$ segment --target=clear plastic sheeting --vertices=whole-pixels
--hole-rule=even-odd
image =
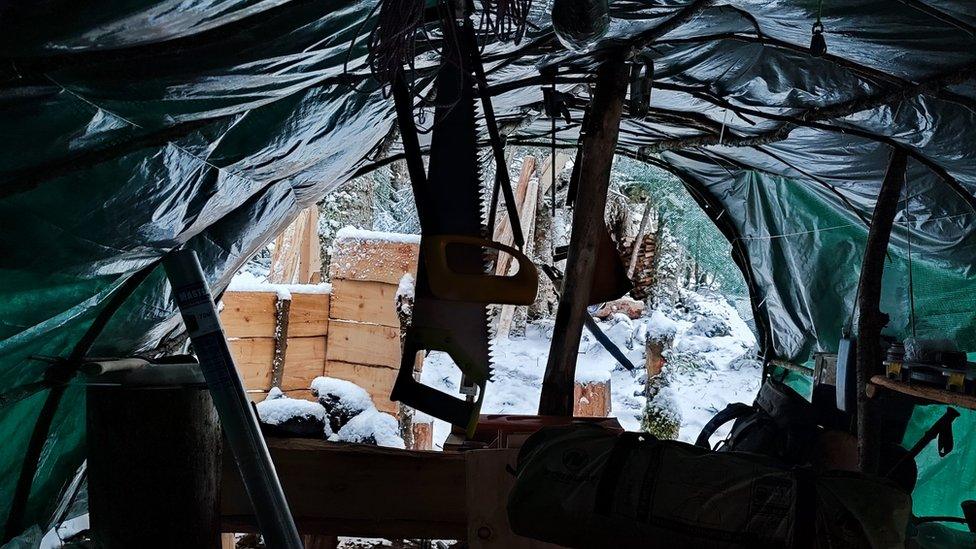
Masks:
[[[892,147],[903,147],[910,153],[909,176],[889,252],[882,307],[892,318],[888,333],[901,338],[909,332],[908,269],[913,269],[918,337],[952,337],[963,350],[976,350],[974,273],[976,194],[976,42],[976,10],[968,0],[928,2],[925,12],[907,2],[872,0],[823,3],[827,56],[814,58],[807,50],[819,3],[812,0],[627,0],[610,2],[611,28],[588,52],[569,52],[556,40],[543,2],[534,2],[529,30],[520,43],[488,41],[483,52],[497,116],[511,144],[549,144],[550,121],[542,115],[540,80],[516,86],[548,66],[560,68],[560,90],[573,93],[573,123],[557,122],[557,145],[575,146],[589,91],[583,81],[610,47],[625,46],[655,62],[655,80],[649,115],[638,121],[625,111],[618,152],[675,172],[730,242],[749,289],[764,356],[802,362],[815,350],[832,351],[851,312],[866,229]],[[53,0],[3,4],[0,18],[0,231],[0,395],[42,380],[50,365],[32,356],[67,356],[105,305],[114,288],[179,245],[196,249],[213,288],[223,289],[234,271],[300,211],[371,164],[394,123],[393,107],[363,69],[370,2],[287,0],[109,0],[88,5]],[[72,384],[59,402],[32,486],[23,527],[48,522],[60,492],[84,457],[84,388]],[[123,356],[155,347],[179,324],[162,273],[156,272],[123,304],[90,354]],[[33,427],[48,393],[44,390],[0,408],[0,494],[13,494]],[[923,476],[915,504],[949,513],[976,491],[973,476]],[[417,61],[418,92],[427,95],[435,53],[420,50]],[[955,454],[973,463],[976,450],[960,436]],[[938,485],[946,507],[925,503],[930,485]],[[11,497],[0,498],[0,525],[7,520]],[[974,419],[960,418],[957,429],[973,428]],[[433,31],[437,10],[427,10]]]

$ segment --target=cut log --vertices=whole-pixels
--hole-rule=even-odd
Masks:
[[[572,415],[582,417],[609,417],[612,408],[611,401],[612,401],[610,379],[605,381],[577,382],[574,385],[574,411]]]

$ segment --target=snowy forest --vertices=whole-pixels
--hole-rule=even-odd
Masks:
[[[599,327],[636,367],[631,371],[624,367],[591,334],[584,331],[576,380],[608,381],[612,390],[611,412],[627,430],[645,430],[660,437],[694,440],[704,423],[730,402],[751,402],[761,380],[750,307],[742,274],[730,259],[728,243],[676,178],[644,162],[617,156],[613,169],[605,220],[636,288],[620,302],[592,308]],[[492,351],[495,375],[487,390],[483,413],[536,413],[539,387],[545,368],[557,300],[550,282],[541,276],[539,297],[533,306],[517,308],[509,320],[496,313]],[[409,179],[403,162],[395,162],[355,179],[319,202],[318,226],[323,276],[328,272],[336,235],[345,227],[392,233],[419,234],[419,226]],[[564,262],[553,262],[554,250],[568,243],[572,209],[565,206],[573,160],[559,153],[557,158],[556,193],[540,181],[534,220],[521,220],[526,230],[527,252],[537,264],[561,267]],[[421,381],[451,394],[457,394],[461,374],[446,355],[434,352],[426,359]],[[532,178],[549,177],[550,154],[546,148],[509,148],[510,171],[514,181],[525,168]],[[274,246],[273,242],[242,268],[234,283],[260,283],[267,278]],[[434,446],[439,447],[451,428],[445,422],[435,421]],[[490,185],[486,185],[485,203],[490,202]],[[494,174],[486,173],[483,178],[489,182]],[[504,217],[504,204],[497,209]]]

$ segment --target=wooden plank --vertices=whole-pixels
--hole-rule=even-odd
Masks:
[[[333,319],[330,324],[330,332],[327,359],[331,361],[338,361],[356,364],[382,366],[390,368],[398,368],[400,361],[401,350],[399,328],[380,325]]]
[[[330,266],[330,280],[344,279],[381,282],[397,285],[405,272],[415,276],[420,244],[411,242],[396,242],[380,240],[342,239],[336,241],[333,246],[334,251]]]
[[[389,538],[463,539],[466,534],[465,465],[463,454],[400,450],[353,444],[339,444],[310,439],[268,439],[268,446],[291,510],[301,533]],[[231,456],[225,451],[221,500],[222,530],[226,532],[255,532],[257,527],[250,504]]]
[[[299,337],[288,339],[288,350],[285,361],[281,388],[285,391],[300,389],[307,389],[312,379],[323,374],[327,347],[325,337]],[[267,391],[271,388],[272,378],[271,368],[274,349],[274,340],[269,338],[241,338],[228,341],[237,368],[240,373],[246,389]]]
[[[277,292],[226,291],[222,298],[224,307],[220,314],[221,322],[227,337],[234,338],[273,337],[275,332],[275,303],[277,299]],[[298,337],[327,335],[331,296],[327,293],[302,293],[291,290],[292,302],[289,317],[289,335]]]
[[[228,344],[237,369],[242,379],[245,389],[258,389],[266,391],[271,388],[271,368],[274,349],[274,341],[270,338],[241,338],[239,339],[229,339]]]
[[[331,317],[337,319],[377,324],[400,329],[400,324],[395,305],[396,294],[398,286],[379,282],[340,279],[333,282],[333,298],[331,306]]]
[[[541,391],[539,411],[541,415],[572,415],[574,406],[573,389],[578,353],[584,319],[596,268],[597,255],[605,225],[604,220],[610,176],[628,78],[628,70],[621,53],[615,52],[597,68],[596,86],[591,105],[590,115],[581,145],[583,162],[579,168],[580,182],[575,201],[578,207],[574,208],[572,228],[562,295],[557,311],[548,360]]]
[[[318,206],[314,205],[305,210],[308,213],[302,233],[301,247],[298,266],[299,278],[298,282],[302,284],[317,284],[321,282],[321,245],[318,230],[319,211]]]
[[[327,293],[303,293],[292,290],[291,309],[290,307],[288,333],[290,337],[328,336],[330,310],[333,297]]]
[[[353,382],[366,390],[369,394],[378,410],[395,415],[398,413],[398,403],[391,401],[390,396],[397,374],[397,370],[380,366],[371,366],[330,360],[326,363],[324,375]]]
[[[557,546],[513,534],[507,515],[507,505],[509,494],[514,484],[515,478],[506,468],[515,466],[518,453],[518,449],[493,449],[464,451],[466,470],[466,485],[465,495],[468,514],[467,531],[468,548],[473,549],[534,549],[559,548]]]
[[[227,337],[234,338],[262,337],[273,338],[275,327],[274,319],[275,303],[277,296],[276,292],[244,292],[226,291],[222,297],[223,308],[220,314],[221,323]]]
[[[285,391],[307,389],[314,378],[324,375],[324,371],[327,352],[327,341],[325,337],[288,337],[288,350],[285,360],[281,389]]]

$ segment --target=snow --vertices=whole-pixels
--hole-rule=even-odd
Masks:
[[[240,271],[232,279],[226,290],[240,292],[276,292],[279,300],[291,300],[292,293],[307,294],[330,294],[332,290],[332,285],[327,283],[313,284],[275,284],[269,283],[263,278],[246,271]]]
[[[368,240],[410,244],[420,244],[420,235],[378,231],[364,230],[351,226],[347,226],[340,229],[336,232],[335,241],[352,240]]]
[[[351,410],[366,410],[374,406],[369,394],[366,390],[352,382],[330,377],[321,376],[314,378],[310,385],[310,388],[313,394],[318,397],[323,397],[327,395],[332,395],[345,408]]]
[[[413,299],[415,291],[415,281],[413,275],[410,273],[404,273],[399,282],[396,294],[397,302],[402,298],[409,299]]]
[[[296,399],[280,396],[280,389],[274,397],[271,392],[265,400],[256,404],[256,408],[261,422],[270,425],[279,425],[292,418],[301,417],[314,418],[325,422],[326,410],[317,402],[308,401],[303,399]]]
[[[357,443],[369,443],[375,441],[375,445],[393,448],[405,449],[405,443],[399,435],[399,425],[395,417],[389,414],[370,408],[357,415],[353,418],[334,435],[329,438],[330,441]]]
[[[611,380],[612,413],[627,430],[638,431],[646,402],[644,391],[644,336],[675,334],[674,348],[683,360],[674,360],[665,368],[671,382],[654,397],[655,406],[669,408],[674,417],[680,418],[679,440],[693,442],[706,422],[731,402],[752,403],[760,385],[761,369],[759,362],[750,359],[756,342],[754,336],[733,305],[720,296],[682,292],[693,311],[656,310],[637,320],[616,316],[597,324],[637,368],[634,372],[625,370],[588,332],[584,331],[578,357],[577,380],[583,382]],[[492,340],[494,380],[488,384],[482,413],[536,414],[552,333],[552,320],[541,320],[527,324],[525,337]],[[425,361],[422,373],[423,382],[451,395],[457,395],[461,372],[444,352],[432,352]],[[715,316],[729,325],[729,335],[710,337],[690,334],[692,325],[703,316]],[[439,446],[450,432],[450,427],[438,419],[435,423],[434,443]],[[727,435],[727,427],[718,431],[713,441]]]

